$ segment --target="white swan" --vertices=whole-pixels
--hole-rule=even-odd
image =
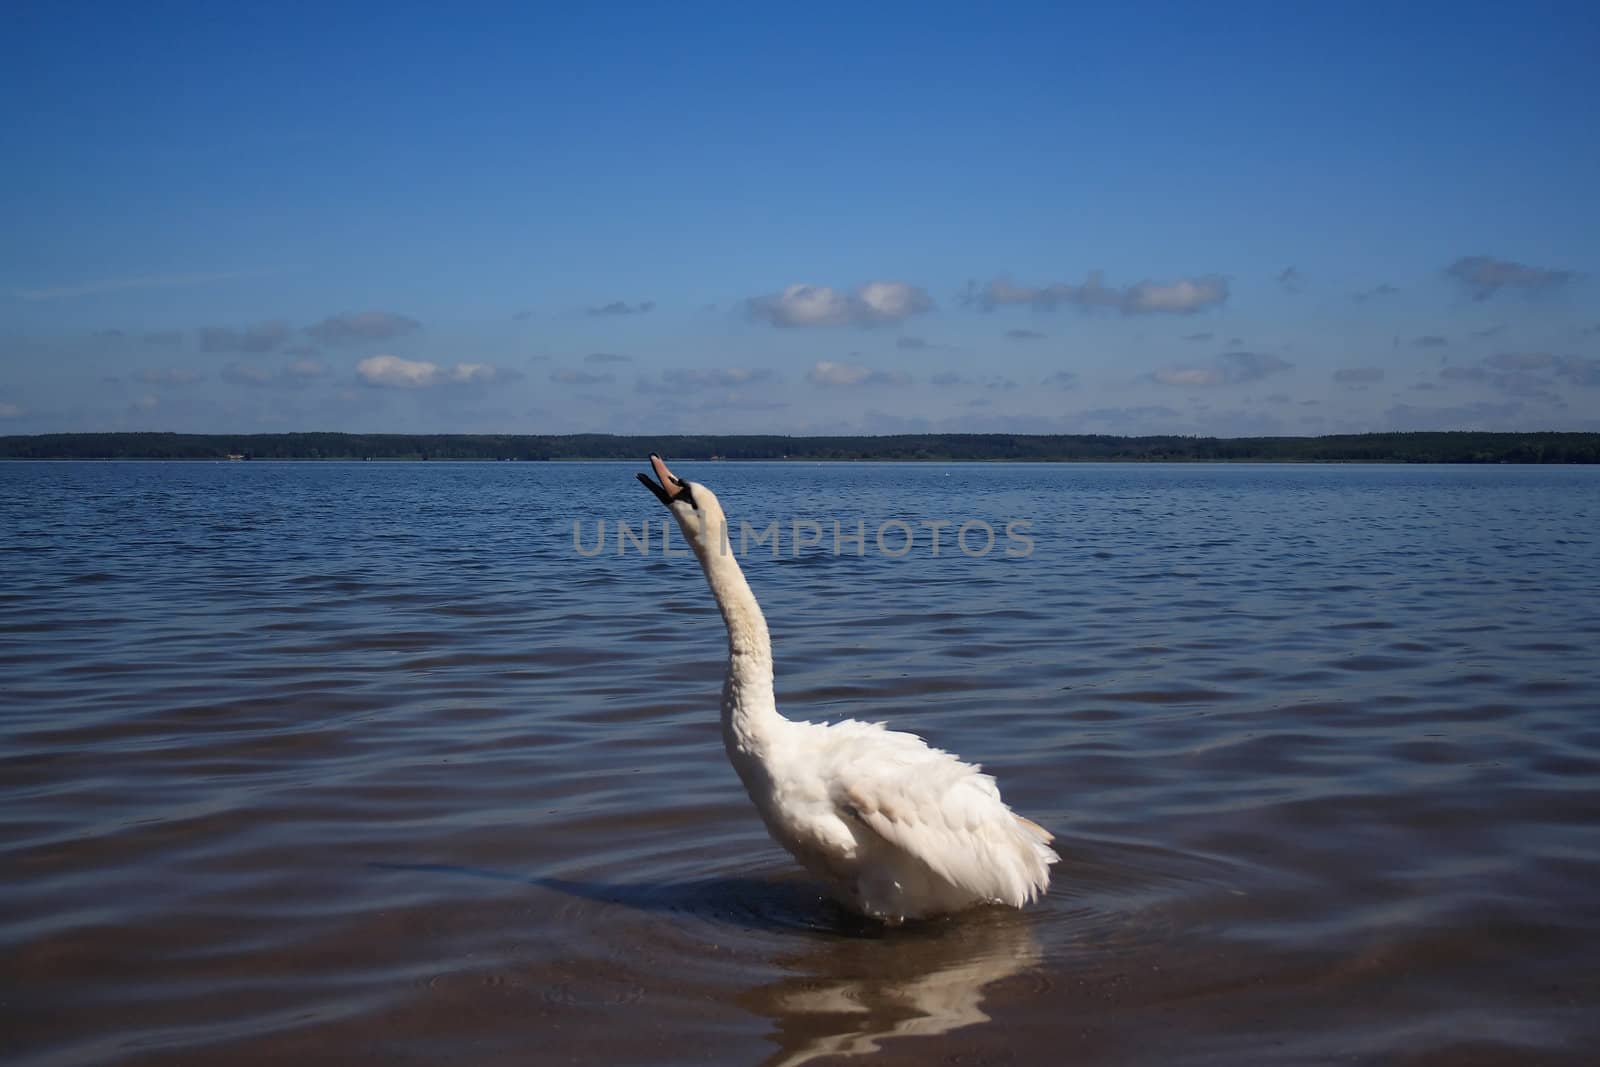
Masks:
[[[774,699],[771,643],[764,617],[729,545],[725,513],[710,489],[675,477],[656,454],[649,456],[657,481],[638,475],[674,516],[702,566],[728,631],[729,656],[720,710],[726,752],[771,834],[847,908],[892,924],[993,902],[1021,908],[1046,890],[1056,856],[1046,830],[1008,809],[992,777],[908,733],[889,731],[881,724],[847,720],[831,724],[789,721],[778,712]]]

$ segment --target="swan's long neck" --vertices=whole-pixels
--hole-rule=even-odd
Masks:
[[[775,735],[786,722],[776,710],[773,683],[773,663],[770,636],[762,611],[726,539],[712,526],[708,537],[690,539],[722,615],[727,630],[729,654],[721,710],[724,739],[731,757],[738,753],[759,757],[767,751]]]

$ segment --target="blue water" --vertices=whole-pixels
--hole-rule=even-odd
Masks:
[[[742,557],[774,631],[780,705],[791,717],[882,719],[986,765],[1014,807],[1056,831],[1064,860],[1043,903],[892,932],[862,927],[828,906],[763,832],[722,753],[716,725],[721,624],[693,559],[661,552],[662,511],[625,464],[0,464],[0,870],[0,1045],[10,1063],[553,1062],[1039,1062],[1583,1062],[1598,1038],[1600,935],[1600,471],[1591,468],[1135,465],[674,464],[715,489],[735,522],[780,534]]]

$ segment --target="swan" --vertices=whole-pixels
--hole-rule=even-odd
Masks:
[[[891,925],[990,903],[1022,908],[1047,890],[1051,865],[1059,861],[1047,830],[1012,811],[1003,801],[993,777],[910,734],[851,719],[829,724],[788,720],[778,712],[774,695],[772,647],[764,616],[729,544],[727,518],[715,494],[703,485],[677,478],[654,452],[648,457],[656,480],[640,472],[637,476],[672,514],[702,567],[727,629],[728,660],[721,701],[721,729],[727,755],[771,835],[847,909]]]

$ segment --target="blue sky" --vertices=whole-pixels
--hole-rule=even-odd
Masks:
[[[1254,434],[1450,428],[1600,430],[1600,9],[1590,5],[1201,5],[613,6],[572,12],[534,5],[159,6],[24,5],[1,42],[0,434],[80,430],[705,433],[970,431]]]

